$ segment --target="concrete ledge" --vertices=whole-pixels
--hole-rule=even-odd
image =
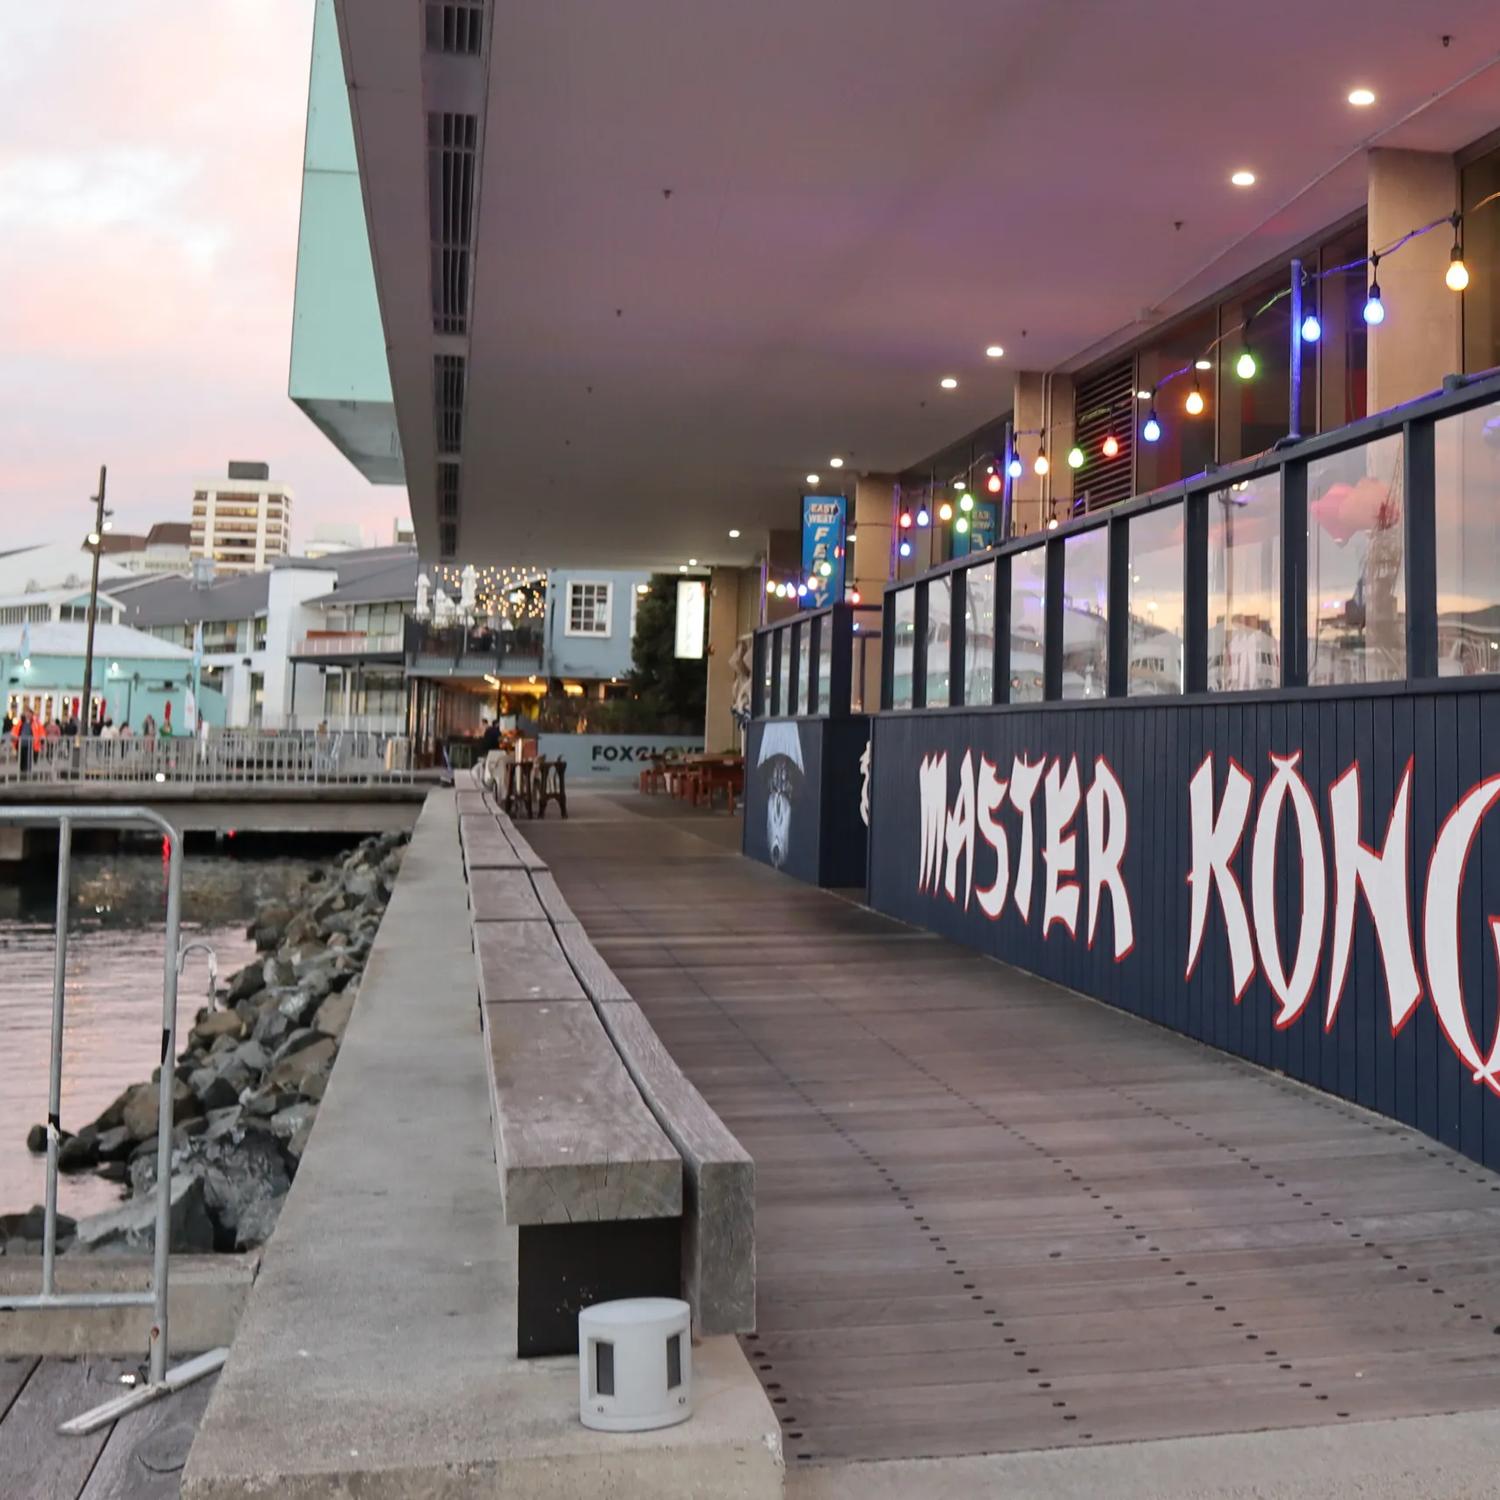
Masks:
[[[243,1254],[174,1256],[170,1266],[168,1315],[171,1360],[186,1352],[199,1352],[232,1342],[259,1267],[260,1251]],[[92,1355],[142,1356],[149,1347],[150,1307],[119,1308],[26,1310],[0,1313],[0,1358],[21,1355],[61,1356]],[[57,1262],[56,1281],[59,1292],[132,1291],[149,1286],[151,1261],[135,1257],[62,1257]],[[28,1256],[0,1260],[0,1292],[15,1295],[40,1291],[41,1258]]]
[[[690,1422],[655,1433],[618,1435],[589,1432],[578,1421],[577,1359],[516,1359],[517,1232],[505,1224],[489,1126],[489,1098],[453,793],[430,796],[407,851],[312,1138],[265,1257],[229,1359],[203,1420],[182,1480],[185,1500],[292,1500],[357,1496],[364,1500],[466,1500],[477,1495],[556,1500],[594,1494],[669,1500],[770,1500],[783,1492],[779,1424],[741,1350],[732,1339],[708,1340],[695,1349],[696,1414]]]

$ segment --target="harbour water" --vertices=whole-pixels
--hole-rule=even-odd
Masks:
[[[61,1121],[65,1129],[76,1129],[94,1118],[129,1084],[149,1078],[159,1056],[166,882],[166,862],[155,853],[75,854],[72,863],[72,905],[68,950]],[[46,1119],[54,948],[55,864],[49,859],[17,883],[0,884],[0,1212],[21,1210],[44,1200],[44,1158],[29,1154],[24,1143],[28,1127]],[[182,919],[183,940],[202,939],[215,947],[221,977],[244,965],[255,953],[244,927],[260,903],[293,897],[319,859],[239,857],[189,853],[184,864]],[[108,1209],[120,1200],[121,1188],[88,1172],[60,1177],[59,1209],[76,1217]],[[209,972],[203,955],[191,955],[179,989],[178,1029],[181,1037],[206,999]]]

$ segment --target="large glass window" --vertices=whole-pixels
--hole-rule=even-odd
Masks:
[[[1278,687],[1281,676],[1280,649],[1280,475],[1274,473],[1229,486],[1208,495],[1208,687],[1216,692]]]
[[[1499,402],[1438,421],[1435,425],[1438,670],[1443,676],[1465,676],[1500,671],[1500,406]]]
[[[778,697],[775,711],[778,715],[791,716],[795,711],[791,701],[791,675],[793,640],[793,631],[789,626],[780,630],[776,637],[779,653],[778,686]]]
[[[994,702],[995,593],[997,564],[993,562],[967,569],[965,580],[964,701],[966,705],[985,705]]]
[[[798,672],[795,690],[797,695],[797,702],[792,712],[799,716],[805,715],[808,711],[811,677],[812,620],[805,620],[795,627],[798,643],[797,653],[798,663]]]
[[[1471,281],[1463,293],[1463,369],[1468,372],[1484,371],[1500,363],[1500,293],[1495,273],[1500,264],[1500,204],[1491,204],[1482,211],[1466,216],[1463,225],[1463,245],[1466,262],[1473,269]],[[1492,151],[1462,170],[1460,204],[1470,207],[1500,191],[1500,151]]]
[[[930,580],[927,590],[926,649],[925,682],[927,707],[948,707],[951,701],[951,609],[952,575],[944,575]]]
[[[1406,675],[1406,618],[1403,510],[1403,440],[1399,433],[1308,463],[1307,617],[1308,680],[1313,685],[1398,680]]]
[[[1367,327],[1362,316],[1367,292],[1368,266],[1364,259],[1367,248],[1367,226],[1362,222],[1322,247],[1320,258],[1322,279],[1304,289],[1305,310],[1316,312],[1321,324],[1321,337],[1315,346],[1319,396],[1319,430],[1327,431],[1367,415]],[[1305,360],[1312,352],[1305,346]]]
[[[1213,309],[1163,332],[1155,342],[1140,350],[1137,359],[1137,389],[1150,391],[1169,376],[1176,376],[1157,392],[1156,405],[1161,432],[1157,442],[1147,443],[1139,437],[1148,410],[1147,401],[1134,400],[1132,410],[1121,414],[1119,420],[1135,422],[1136,493],[1144,493],[1200,472],[1215,461],[1216,371],[1195,369],[1197,360],[1210,361],[1209,351],[1217,335],[1217,310]],[[1196,387],[1205,408],[1195,415],[1188,412],[1185,404]],[[1190,373],[1179,374],[1186,365]]]
[[[769,717],[774,711],[773,691],[774,673],[774,653],[775,637],[773,633],[761,637],[762,652],[761,709],[761,717]]]
[[[1288,434],[1290,393],[1290,295],[1272,301],[1282,290],[1289,290],[1289,273],[1280,272],[1219,306],[1222,340],[1218,347],[1218,411],[1219,461],[1223,463],[1263,452]],[[1316,430],[1316,383],[1312,366],[1305,363],[1300,412],[1300,429],[1304,434]],[[1236,371],[1241,356],[1248,349],[1256,365],[1252,378],[1242,379]]]
[[[1133,517],[1129,522],[1128,543],[1130,568],[1128,693],[1132,695],[1179,695],[1184,689],[1184,507],[1180,502]]]
[[[1010,697],[1011,702],[1040,701],[1044,695],[1044,650],[1046,583],[1046,547],[1038,546],[1011,554]]]
[[[818,619],[818,665],[816,699],[814,710],[818,715],[826,715],[830,712],[831,686],[832,649],[834,627],[833,616],[825,615]]]
[[[895,710],[910,709],[913,704],[913,677],[915,634],[915,589],[908,587],[895,593],[893,606],[894,624],[892,647],[892,667],[891,706]]]
[[[1064,557],[1062,698],[1066,699],[1106,697],[1108,688],[1107,665],[1108,529],[1103,526],[1065,540]]]

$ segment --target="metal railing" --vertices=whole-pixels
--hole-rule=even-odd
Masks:
[[[0,808],[0,826],[57,826],[59,834],[46,1152],[46,1178],[42,1284],[40,1294],[0,1294],[0,1311],[59,1308],[74,1309],[150,1306],[149,1373],[151,1388],[167,1388],[168,1312],[174,1069],[178,980],[186,954],[180,941],[183,848],[180,833],[159,814],[142,807],[101,808],[40,806],[32,808]],[[117,827],[147,826],[161,832],[168,847],[168,862],[159,1076],[154,1249],[150,1288],[139,1291],[58,1292],[56,1288],[58,1161],[61,1138],[60,1116],[72,838],[74,825]]]
[[[206,736],[105,738],[99,737],[46,739],[28,752],[18,741],[7,739],[0,746],[0,786],[19,783],[121,785],[145,784],[242,785],[327,785],[407,782],[413,775],[412,745],[408,737],[386,733],[330,729],[326,732],[217,731]]]
[[[401,654],[404,650],[403,634],[373,635],[357,632],[329,633],[302,636],[295,649],[295,654],[305,656],[344,656],[364,654]]]

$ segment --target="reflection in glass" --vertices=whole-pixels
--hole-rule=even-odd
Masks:
[[[1403,509],[1403,438],[1397,434],[1308,463],[1308,593],[1307,598],[1308,682],[1313,685],[1400,680],[1406,675],[1406,618]]]
[[[1208,495],[1208,686],[1211,691],[1234,691],[1277,687],[1280,683],[1280,475],[1276,472],[1229,486]]]
[[[891,707],[896,710],[911,709],[913,702],[913,671],[915,636],[915,589],[908,587],[895,594],[893,607],[894,625],[892,649]]]
[[[1438,670],[1442,676],[1466,676],[1500,671],[1500,404],[1493,404],[1438,421],[1435,425]]]
[[[1064,558],[1062,698],[1101,698],[1107,694],[1108,529],[1102,526],[1064,541]]]
[[[968,569],[965,575],[965,628],[964,701],[966,705],[987,705],[994,701],[993,665],[994,661],[996,564],[993,562]]]
[[[779,649],[778,692],[775,712],[782,716],[791,716],[794,711],[791,701],[791,671],[793,640],[793,632],[791,626],[778,631],[776,638]]]
[[[850,708],[852,713],[873,712],[878,708],[879,698],[881,627],[882,611],[877,607],[866,606],[853,609]]]
[[[1128,543],[1130,565],[1128,694],[1137,696],[1181,694],[1184,689],[1183,503],[1177,503],[1133,517],[1129,522]]]
[[[1046,547],[1038,546],[1014,553],[1011,559],[1010,702],[1040,701],[1044,695],[1044,650],[1046,571]]]
[[[761,688],[762,692],[761,715],[768,718],[774,711],[773,689],[774,683],[774,635],[767,635],[762,638],[762,673]]]
[[[951,574],[930,580],[927,589],[925,704],[930,707],[947,707],[951,700],[950,670],[951,656],[951,605],[952,583]]]
[[[834,627],[832,616],[821,616],[818,622],[819,641],[817,682],[815,712],[819,715],[826,715],[830,712],[832,649]]]
[[[796,627],[798,640],[798,672],[796,686],[797,702],[792,712],[799,716],[807,714],[811,680],[811,650],[812,620],[805,620]]]

